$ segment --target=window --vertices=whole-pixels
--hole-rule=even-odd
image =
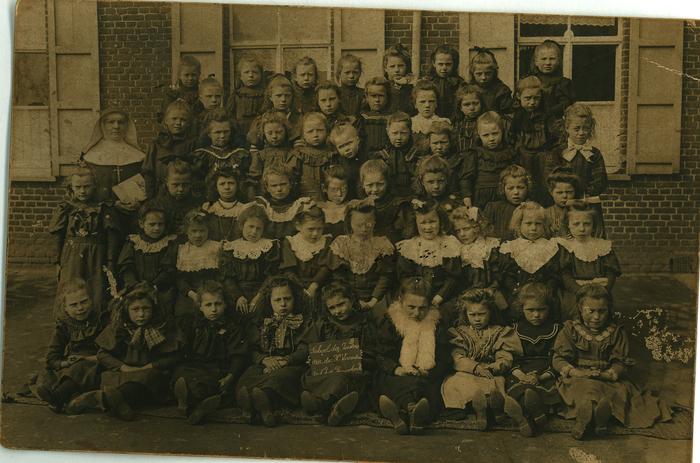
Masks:
[[[598,123],[595,143],[604,154],[609,171],[614,172],[618,171],[622,165],[618,135],[620,131],[620,106],[621,44],[622,40],[620,20],[616,18],[536,15],[519,15],[517,37],[517,54],[518,76],[523,77],[529,73],[535,46],[547,39],[556,41],[562,48],[563,61],[562,70],[564,76],[572,79],[577,101],[584,102],[590,106]]]
[[[260,60],[265,68],[278,72],[293,71],[294,64],[302,57],[309,56],[315,60],[318,67],[320,80],[331,79],[331,55],[332,51],[331,30],[331,9],[315,8],[233,5],[230,13],[231,49],[233,75],[236,75],[236,66],[241,56],[252,56]]]

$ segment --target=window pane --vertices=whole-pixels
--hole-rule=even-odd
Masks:
[[[518,63],[518,78],[522,78],[529,74],[531,62],[534,52],[535,46],[519,46]]]
[[[319,76],[319,83],[330,79],[329,73],[330,63],[329,52],[328,48],[291,48],[283,50],[284,70],[293,74],[295,64],[303,57],[308,56],[314,59],[317,65]]]
[[[278,38],[277,21],[278,8],[269,6],[252,6],[236,5],[232,7],[232,41],[234,45],[238,42],[253,41],[260,41],[276,43]]]
[[[580,101],[614,101],[615,94],[616,45],[574,45],[573,52],[572,77],[576,99]]]
[[[330,43],[329,24],[329,10],[324,8],[281,7],[281,34],[283,43],[288,44],[318,42]]]
[[[44,1],[31,0],[31,1],[24,0],[17,3],[17,7],[15,21],[15,49],[40,49],[45,50],[47,46],[46,29],[46,10]]]
[[[520,15],[520,36],[525,37],[558,37],[563,36],[567,28],[568,21],[566,16],[540,15]]]
[[[18,106],[48,106],[49,102],[48,56],[46,53],[16,53],[14,63],[13,105]]]
[[[575,37],[602,36],[617,36],[618,24],[617,18],[589,17],[572,17],[572,31]]]

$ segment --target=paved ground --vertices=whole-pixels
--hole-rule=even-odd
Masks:
[[[322,426],[285,426],[269,430],[244,425],[214,424],[193,428],[178,420],[143,417],[132,423],[122,423],[101,415],[57,416],[42,406],[3,404],[0,410],[0,437],[2,445],[12,448],[109,451],[122,452],[224,455],[277,458],[286,457],[345,460],[421,462],[453,461],[465,458],[470,461],[537,462],[543,461],[608,462],[626,461],[671,463],[690,461],[692,441],[671,441],[635,436],[612,436],[605,439],[581,442],[574,441],[566,434],[549,434],[526,440],[515,433],[502,431],[487,433],[440,430],[421,437],[397,437],[391,430],[365,427],[347,427],[333,430]],[[2,387],[4,392],[15,392],[42,363],[46,339],[51,328],[50,308],[54,289],[49,269],[38,267],[8,270]],[[665,322],[675,333],[694,337],[695,317],[694,276],[655,275],[622,277],[615,292],[618,311],[628,318],[641,308],[660,307],[664,309]],[[639,339],[632,337],[632,351],[640,362],[634,377],[637,382],[658,391],[671,402],[692,405],[693,368],[676,362],[670,364],[653,361]]]

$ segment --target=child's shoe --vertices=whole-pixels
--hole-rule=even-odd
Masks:
[[[63,410],[64,404],[51,388],[43,384],[36,387],[36,393],[40,399],[47,403],[51,411],[55,413],[61,413]]]
[[[188,424],[195,425],[200,423],[209,415],[215,411],[220,407],[221,403],[221,395],[217,394],[206,398],[196,406],[194,410],[187,419]]]
[[[188,406],[188,398],[189,394],[186,382],[184,378],[180,377],[176,381],[174,385],[174,394],[177,400],[177,405],[178,413],[183,417],[187,416]]]
[[[390,420],[396,432],[401,435],[409,434],[409,429],[405,421],[401,417],[399,408],[397,406],[390,398],[385,395],[381,395],[379,399],[379,405],[380,413],[386,418]]]
[[[319,398],[314,395],[310,392],[305,390],[301,392],[300,400],[302,408],[306,414],[311,415],[319,415],[321,407],[321,402]]]
[[[247,387],[240,387],[236,393],[236,402],[239,408],[240,408],[245,412],[249,414],[250,418],[250,423],[252,423],[254,415],[254,411],[252,405],[252,403],[249,391]]]
[[[501,424],[505,420],[504,405],[504,397],[498,390],[494,390],[489,393],[488,400],[488,406],[491,410],[494,416],[494,420],[497,424]]]
[[[121,393],[116,388],[106,388],[104,391],[104,395],[107,406],[107,410],[110,415],[125,421],[133,421],[135,418],[135,414],[133,410],[125,400]]]
[[[104,394],[100,389],[95,391],[90,391],[79,395],[73,399],[65,406],[64,410],[66,414],[75,415],[93,411],[105,411],[105,403]]]
[[[577,406],[576,413],[576,421],[573,428],[571,432],[573,438],[577,440],[582,440],[585,434],[585,432],[591,420],[593,411],[592,408],[592,403],[589,401],[585,401],[585,402]]]
[[[546,422],[545,408],[537,392],[531,389],[527,389],[524,394],[524,407],[529,416],[531,416],[537,426],[543,426]]]
[[[409,420],[410,424],[410,434],[417,434],[422,432],[424,428],[428,423],[430,415],[430,408],[428,400],[425,398],[421,398],[410,410]]]
[[[504,410],[507,415],[513,419],[518,426],[520,434],[524,437],[532,437],[533,433],[533,429],[528,420],[523,413],[522,407],[520,405],[515,399],[507,395],[505,398]]]
[[[269,427],[273,427],[277,424],[269,398],[263,390],[259,388],[253,388],[250,394],[253,406],[257,412],[259,412],[265,426]]]
[[[330,426],[338,426],[349,415],[353,412],[359,400],[359,396],[358,392],[354,391],[347,394],[340,399],[332,406],[331,411],[328,417],[327,424]]]
[[[472,401],[472,406],[475,412],[476,416],[476,429],[481,431],[485,431],[488,427],[487,408],[487,401],[486,396],[482,393],[480,391]]]
[[[608,433],[608,423],[612,412],[610,403],[607,398],[603,397],[597,404],[594,410],[594,414],[595,434],[600,436]]]

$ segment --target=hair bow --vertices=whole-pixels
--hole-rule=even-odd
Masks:
[[[419,209],[425,206],[426,202],[418,199],[412,199],[411,202],[412,207],[415,209]]]
[[[468,217],[471,221],[478,222],[479,210],[477,207],[471,207],[467,208],[467,215]]]

